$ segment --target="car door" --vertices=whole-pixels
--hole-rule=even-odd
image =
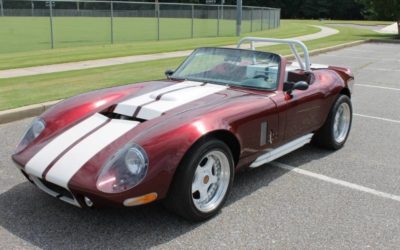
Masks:
[[[308,133],[309,133],[319,128],[321,123],[321,112],[324,96],[322,92],[318,81],[310,80],[308,90],[295,90],[290,94],[284,91],[283,92],[283,87],[278,89],[277,94],[271,98],[276,102],[280,115],[280,134],[283,134],[283,141],[289,141]]]

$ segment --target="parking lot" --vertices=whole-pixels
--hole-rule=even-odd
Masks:
[[[313,62],[318,63],[352,67],[356,77],[355,92],[353,98],[354,117],[350,136],[344,148],[335,152],[323,150],[308,145],[270,164],[237,175],[232,192],[222,212],[212,219],[203,223],[190,223],[166,211],[158,204],[138,208],[120,209],[83,210],[61,202],[39,190],[25,180],[11,162],[10,155],[21,135],[31,119],[0,125],[0,249],[21,248],[43,248],[47,249],[82,248],[153,248],[208,249],[213,248],[254,249],[346,249],[385,248],[398,249],[400,245],[400,44],[368,43],[312,57]]]

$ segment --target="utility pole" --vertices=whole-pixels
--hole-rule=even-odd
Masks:
[[[236,23],[236,35],[239,36],[241,35],[242,18],[242,0],[237,0],[237,8],[236,12],[237,16]]]

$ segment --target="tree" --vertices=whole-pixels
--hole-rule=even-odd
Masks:
[[[397,21],[398,30],[399,38],[400,36],[400,0],[361,0],[369,9],[370,13],[373,17],[378,19],[381,20],[390,20]]]

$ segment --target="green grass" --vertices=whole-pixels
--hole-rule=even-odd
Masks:
[[[339,26],[334,26],[330,26],[335,29],[339,30],[340,33],[332,36],[304,42],[307,46],[309,50],[314,50],[351,42],[356,41],[372,39],[394,39],[396,36],[389,34],[382,34],[368,29]],[[352,23],[376,25],[378,23],[384,23],[386,22],[372,21],[325,21],[321,22],[313,21],[298,21],[305,24],[323,25],[328,26],[332,23]],[[287,55],[291,53],[290,47],[283,45],[276,45],[272,46],[259,48],[259,50],[266,51],[273,51],[283,55]]]
[[[34,76],[22,77],[6,79],[0,79],[0,110],[8,109],[46,101],[61,99],[92,90],[138,82],[153,79],[159,79],[163,78],[163,72],[168,68],[173,68],[179,65],[183,58],[170,59],[146,62],[128,64],[83,70],[46,74]]]
[[[221,37],[171,40],[155,41],[140,41],[128,43],[122,43],[111,45],[84,46],[42,50],[38,49],[41,45],[35,31],[29,30],[25,30],[28,34],[23,33],[11,35],[3,35],[8,28],[2,25],[3,18],[0,18],[0,48],[4,53],[0,52],[0,70],[5,69],[26,67],[78,61],[105,58],[133,55],[148,54],[193,49],[202,46],[219,46],[233,44],[237,43],[238,37]],[[280,29],[267,30],[249,33],[254,36],[264,36],[280,38],[285,38],[319,32],[318,28],[313,27],[299,23],[287,21],[282,21]],[[7,51],[13,51],[13,47],[20,47],[25,49],[35,45],[37,47],[31,48],[27,51],[12,53],[5,53]],[[79,36],[90,36],[90,34],[85,34],[85,30],[79,30]],[[69,32],[60,33],[67,39]],[[128,36],[132,34],[121,32],[121,35]],[[197,32],[207,32],[206,26],[203,26],[204,31]],[[175,36],[179,36],[179,30],[178,32]],[[116,33],[120,33],[117,28]],[[86,40],[82,38],[79,40]]]
[[[177,67],[183,58],[169,59],[120,65],[90,69],[23,77],[4,79],[0,79],[0,110],[9,109],[36,103],[66,98],[74,95],[92,90],[97,89],[155,79],[164,78],[163,73],[165,69]],[[340,32],[339,34],[307,42],[306,43],[310,50],[328,47],[348,42],[373,38],[388,39],[393,38],[393,36],[380,34],[366,29],[360,29],[349,27],[341,27],[335,26]],[[269,46],[260,49],[282,54],[289,54],[290,50],[285,46]],[[300,24],[305,27],[305,24],[322,24],[327,25],[331,22],[303,21],[297,21],[293,21],[292,27],[296,27],[295,23]],[[291,34],[277,34],[283,37],[287,37]]]

